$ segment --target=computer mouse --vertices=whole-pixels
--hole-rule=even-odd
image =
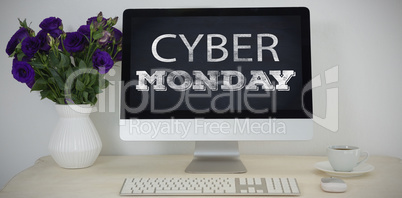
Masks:
[[[331,177],[327,178],[322,178],[321,181],[321,187],[323,191],[328,192],[344,192],[347,190],[347,186],[345,182],[342,179]]]

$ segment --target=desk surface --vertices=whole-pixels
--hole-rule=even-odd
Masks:
[[[118,197],[124,178],[137,176],[152,177],[203,177],[212,176],[219,177],[223,175],[195,174],[188,174],[183,171],[190,162],[193,156],[187,155],[168,155],[158,156],[100,156],[92,167],[81,169],[64,169],[59,167],[50,156],[42,157],[31,167],[16,175],[0,193],[0,198],[10,197],[17,198],[36,197],[41,198],[52,197],[66,197],[70,198],[89,197],[106,198]],[[318,156],[276,156],[254,155],[244,155],[240,157],[248,170],[247,174],[227,175],[223,176],[232,177],[263,176],[270,177],[296,177],[302,194],[300,197],[376,197],[402,197],[401,177],[402,173],[402,161],[397,158],[378,156],[371,156],[367,162],[375,167],[374,171],[358,177],[342,178],[348,185],[348,191],[342,194],[336,193],[325,193],[320,188],[320,178],[329,176],[313,167],[315,163],[326,160],[326,157]]]

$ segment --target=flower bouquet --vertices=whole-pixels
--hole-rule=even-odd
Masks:
[[[64,32],[63,27],[62,20],[55,17],[50,17],[43,20],[39,26],[41,29],[37,34],[27,25],[26,20],[23,21],[19,20],[21,26],[11,38],[6,47],[6,53],[13,58],[12,73],[16,80],[27,85],[33,91],[39,91],[42,99],[47,98],[58,104],[86,104],[95,105],[97,101],[97,95],[110,84],[103,76],[113,67],[116,62],[121,61],[122,56],[121,52],[122,48],[122,35],[121,31],[113,27],[117,23],[118,17],[114,18],[104,19],[101,11],[97,16],[89,18],[84,25],[80,26],[76,32]]]
[[[80,26],[76,32],[64,32],[61,19],[54,17],[45,18],[39,25],[41,29],[37,34],[27,25],[26,20],[20,22],[20,27],[11,38],[6,47],[6,53],[13,58],[12,73],[16,80],[27,85],[33,91],[39,91],[42,99],[47,98],[56,103],[56,110],[60,116],[49,143],[50,154],[59,166],[66,168],[82,168],[91,166],[97,158],[102,148],[102,143],[95,127],[89,117],[93,107],[97,101],[97,95],[110,84],[103,76],[122,58],[122,32],[113,27],[117,22],[118,17],[105,19],[100,12],[97,16],[89,18],[85,25]]]

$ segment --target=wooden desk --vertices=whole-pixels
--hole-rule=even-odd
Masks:
[[[164,155],[162,156],[100,156],[92,167],[81,169],[64,169],[57,166],[51,157],[47,156],[41,158],[31,167],[16,175],[5,187],[0,193],[0,198],[25,198],[29,197],[48,198],[60,197],[75,198],[83,197],[98,198],[105,197],[109,198],[118,197],[124,178],[137,176],[160,177],[188,177],[223,176],[221,175],[202,175],[188,174],[184,172],[186,166],[190,163],[192,156],[186,155]],[[401,160],[397,158],[378,156],[371,156],[368,163],[374,166],[375,170],[359,177],[343,178],[349,187],[346,193],[325,193],[320,188],[320,178],[329,176],[313,167],[315,163],[326,160],[326,157],[318,156],[285,156],[243,155],[241,158],[248,170],[247,174],[229,175],[223,175],[231,177],[261,176],[274,177],[296,177],[302,194],[300,197],[354,197],[371,197],[375,198],[384,197],[402,197],[402,165]]]

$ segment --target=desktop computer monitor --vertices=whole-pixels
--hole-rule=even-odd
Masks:
[[[194,158],[185,172],[230,173],[239,173],[247,171],[239,159],[237,141],[307,140],[312,138],[313,131],[312,112],[310,32],[309,9],[298,8],[236,8],[160,9],[127,9],[123,15],[123,50],[120,122],[120,137],[126,141],[196,141]]]

